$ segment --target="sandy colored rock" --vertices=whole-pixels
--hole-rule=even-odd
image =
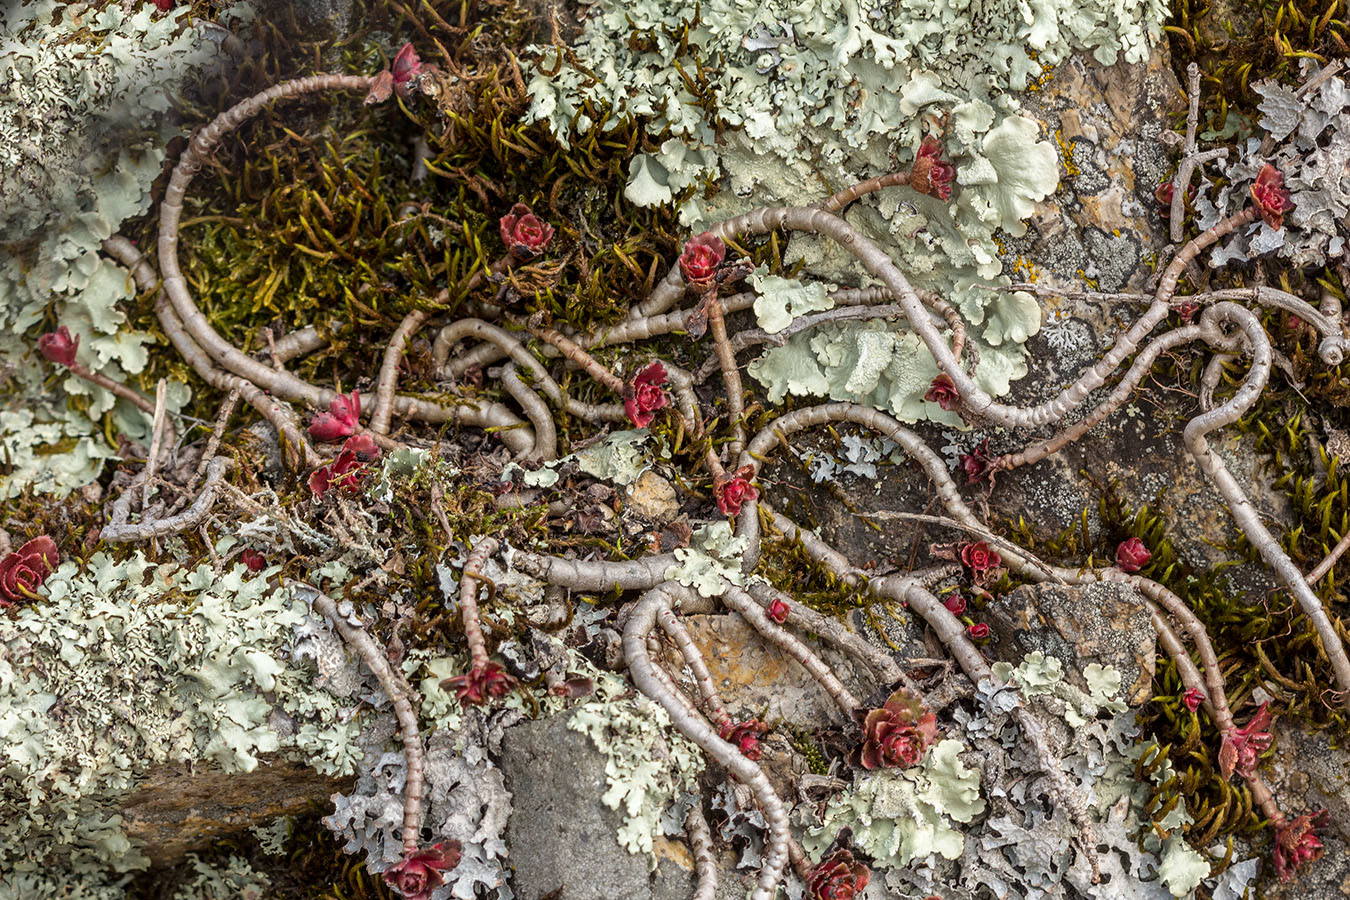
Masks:
[[[649,469],[642,473],[637,480],[624,490],[624,501],[626,509],[658,525],[663,525],[671,521],[679,515],[680,507],[674,487],[664,478]]]

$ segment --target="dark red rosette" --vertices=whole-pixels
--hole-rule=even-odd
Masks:
[[[37,342],[38,348],[45,358],[54,363],[68,367],[74,365],[80,339],[78,335],[73,337],[66,326],[62,325],[54,332],[44,334],[39,337]]]
[[[1268,163],[1262,167],[1250,189],[1251,196],[1263,221],[1274,230],[1282,228],[1282,214],[1294,208],[1290,193],[1283,185],[1283,174],[1272,165]]]
[[[0,608],[8,607],[14,603],[37,598],[38,588],[59,563],[59,553],[56,543],[48,536],[42,535],[27,542],[0,560]]]
[[[1151,559],[1151,553],[1139,537],[1132,537],[1119,544],[1116,550],[1116,559],[1117,565],[1123,572],[1132,573],[1140,571]]]
[[[663,386],[667,381],[667,371],[661,362],[653,362],[644,368],[631,380],[625,384],[623,396],[625,412],[630,422],[637,428],[647,428],[653,420],[655,412],[666,407],[670,401]]]
[[[503,243],[512,257],[519,261],[527,261],[544,252],[556,233],[552,226],[534,214],[528,204],[516,203],[511,210],[499,220],[499,230]]]
[[[1292,880],[1297,870],[1319,859],[1325,850],[1323,844],[1313,830],[1319,828],[1326,828],[1329,824],[1329,812],[1325,808],[1315,813],[1302,815],[1276,828],[1276,843],[1273,855],[1276,874],[1281,882]]]
[[[714,483],[714,494],[718,507],[723,514],[730,517],[738,515],[744,502],[758,499],[758,490],[747,480],[752,470],[747,466]]]
[[[856,860],[849,849],[841,847],[835,850],[822,860],[810,873],[807,886],[807,897],[811,900],[852,900],[861,895],[870,880],[871,870],[864,864]]]
[[[944,201],[950,200],[955,174],[955,167],[948,161],[941,159],[943,147],[932,135],[925,137],[922,141],[910,173],[909,184],[916,192],[935,196]]]
[[[256,573],[266,567],[266,560],[262,553],[255,549],[251,548],[246,548],[240,555],[240,560],[246,567],[250,571]]]
[[[883,706],[867,711],[863,721],[864,740],[859,756],[860,765],[869,770],[886,767],[905,768],[918,764],[937,734],[935,715],[923,706],[921,699],[902,687],[890,695]]]
[[[1268,731],[1272,718],[1267,704],[1263,703],[1245,727],[1232,729],[1225,734],[1219,752],[1220,771],[1226,779],[1235,771],[1247,777],[1255,772],[1259,756],[1269,748],[1273,741],[1273,735]]]
[[[959,555],[961,562],[970,570],[977,581],[982,580],[987,573],[1001,565],[1001,556],[984,541],[965,544],[960,548]]]
[[[491,698],[497,698],[505,695],[515,686],[516,680],[497,663],[489,662],[482,666],[473,668],[465,674],[446,679],[441,682],[441,687],[453,689],[461,703],[481,706]]]
[[[719,729],[719,736],[724,740],[735,745],[743,756],[753,761],[761,758],[761,750],[760,743],[770,727],[764,722],[755,718],[741,722],[726,721]]]
[[[462,844],[456,839],[435,844],[431,847],[406,856],[400,862],[383,873],[383,880],[408,900],[428,900],[434,890],[444,883],[443,872],[452,870],[461,862]]]
[[[331,443],[351,435],[359,428],[360,413],[361,409],[359,391],[353,390],[350,395],[339,395],[331,401],[327,412],[322,412],[315,416],[308,429],[308,433],[314,440],[326,443]]]
[[[951,377],[945,373],[940,373],[932,381],[929,389],[924,398],[927,401],[937,403],[943,410],[950,411],[957,409],[960,404],[960,395]]]
[[[679,265],[685,284],[697,290],[705,290],[713,285],[718,270],[725,258],[726,249],[723,240],[707,231],[688,240],[679,259]]]

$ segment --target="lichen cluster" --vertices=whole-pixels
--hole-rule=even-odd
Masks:
[[[153,336],[129,326],[128,305],[136,293],[123,269],[98,253],[100,242],[151,208],[151,184],[161,172],[167,140],[179,130],[169,114],[172,99],[195,72],[210,62],[219,50],[184,6],[161,15],[149,2],[129,11],[123,4],[68,5],[45,0],[28,0],[0,9],[0,76],[5,100],[0,106],[0,199],[7,213],[0,227],[0,378],[7,396],[25,399],[0,413],[0,442],[9,468],[0,482],[0,497],[11,499],[27,487],[60,496],[92,480],[115,451],[100,434],[103,415],[114,411],[118,431],[140,438],[149,430],[144,416],[106,391],[72,377],[64,379],[60,396],[45,383],[51,372],[32,351],[40,323],[58,320],[84,336],[78,359],[91,369],[120,380],[145,370]],[[181,408],[188,394],[180,383],[169,395],[171,409]],[[221,16],[226,20],[248,18],[250,7],[239,3]]]
[[[544,46],[532,79],[529,117],[545,121],[560,141],[598,122],[609,128],[635,115],[660,144],[659,151],[634,156],[626,197],[638,205],[680,202],[681,222],[692,228],[760,204],[801,202],[825,184],[846,185],[910,159],[926,131],[944,135],[962,189],[950,207],[930,198],[894,194],[860,204],[855,218],[903,259],[917,283],[945,294],[976,329],[979,355],[976,378],[996,396],[1027,371],[1022,345],[1040,326],[1040,309],[1028,296],[999,294],[976,286],[999,277],[995,232],[1023,233],[1023,221],[1060,181],[1056,150],[1020,111],[1017,95],[1075,50],[1091,50],[1101,62],[1142,61],[1166,9],[1158,2],[998,4],[993,8],[899,2],[867,4],[842,0],[810,6],[733,2],[699,5],[697,12],[680,3],[600,4],[586,20],[584,33],[566,53]],[[898,326],[843,322],[790,338],[787,346],[767,352],[752,371],[773,395],[812,395],[869,402],[910,422],[918,418],[951,419],[921,397],[937,368],[912,335]],[[815,274],[849,282],[839,256],[808,239],[796,239],[791,254]]]
[[[0,802],[7,825],[0,843],[1,887],[44,877],[58,858],[63,872],[97,880],[103,872],[124,873],[149,862],[127,839],[115,809],[152,767],[176,763],[210,764],[224,771],[252,771],[262,754],[283,752],[330,774],[353,771],[352,747],[364,723],[355,713],[358,700],[316,683],[312,667],[302,660],[307,646],[327,631],[297,599],[268,581],[275,568],[254,578],[239,564],[219,572],[207,564],[191,567],[152,563],[138,552],[119,562],[98,552],[84,566],[67,561],[44,584],[46,603],[26,607],[0,622],[0,735],[6,748]]]

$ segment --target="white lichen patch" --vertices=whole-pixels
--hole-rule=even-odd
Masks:
[[[7,823],[0,836],[0,868],[13,878],[60,860],[64,872],[79,876],[128,871],[148,862],[123,834],[117,805],[152,767],[164,764],[214,765],[226,771],[250,771],[259,764],[259,754],[280,751],[331,774],[352,771],[352,746],[363,724],[355,709],[360,698],[341,698],[316,685],[312,666],[298,658],[306,633],[316,629],[304,603],[268,583],[275,569],[251,577],[241,565],[218,573],[205,564],[194,569],[150,564],[138,553],[119,563],[99,552],[83,567],[65,562],[43,585],[41,599],[0,620],[0,817]]]
[[[661,833],[661,817],[666,808],[685,793],[697,788],[697,779],[703,768],[703,757],[697,746],[675,732],[665,711],[646,697],[632,695],[625,681],[606,673],[596,679],[596,693],[577,708],[569,720],[568,728],[586,734],[606,760],[605,773],[608,788],[601,799],[609,807],[622,812],[625,820],[617,835],[618,842],[632,853],[652,854],[654,838]]]
[[[735,536],[728,521],[716,521],[702,527],[692,534],[689,547],[676,549],[674,553],[678,563],[669,567],[662,577],[694,589],[703,597],[720,597],[726,582],[743,586],[746,578],[742,571],[742,556],[748,547],[749,539],[744,536]]]
[[[958,704],[944,730],[946,735],[917,767],[864,773],[848,788],[828,800],[821,816],[799,806],[793,818],[803,829],[803,846],[817,859],[845,826],[853,831],[853,842],[874,859],[875,878],[896,896],[923,896],[959,888],[977,894],[981,889],[1011,900],[1043,900],[1062,895],[1067,882],[1083,895],[1106,900],[1165,900],[1194,896],[1211,871],[1209,858],[1187,845],[1180,829],[1190,821],[1181,805],[1159,824],[1166,837],[1149,828],[1144,811],[1150,788],[1133,777],[1143,747],[1136,744],[1132,715],[1119,700],[1120,673],[1111,666],[1092,665],[1082,672],[1087,691],[1068,686],[1061,661],[1035,652],[1017,664],[995,663],[995,679],[979,683],[974,708]],[[1010,712],[1027,704],[1055,735],[1052,746],[1062,746],[1057,763],[1094,823],[1104,880],[1094,885],[1089,866],[1077,847],[1077,830],[1050,792],[1043,767]],[[1212,891],[1220,884],[1238,897],[1253,873],[1248,867],[1207,883]],[[1158,783],[1171,777],[1170,767],[1160,766],[1152,774]]]
[[[149,211],[151,184],[161,171],[165,143],[177,131],[166,114],[187,78],[216,55],[216,45],[205,38],[206,26],[192,21],[186,4],[162,15],[153,4],[100,4],[93,10],[46,0],[29,0],[0,7],[0,204],[6,210],[0,233],[7,252],[0,254],[0,379],[14,407],[0,422],[0,444],[13,469],[0,483],[0,498],[11,497],[28,486],[60,496],[90,481],[112,453],[96,424],[116,403],[110,392],[67,377],[61,384],[66,393],[89,397],[74,405],[43,387],[52,370],[34,351],[40,321],[62,323],[81,338],[78,361],[119,381],[144,369],[150,335],[128,329],[124,304],[135,294],[126,270],[99,255],[98,246],[127,220]],[[117,426],[136,439],[148,432],[148,419],[121,401]],[[170,409],[178,409],[188,396],[181,384],[170,396]],[[76,450],[51,452],[70,437],[78,438]]]
[[[246,859],[233,854],[220,864],[212,864],[204,861],[194,854],[188,858],[193,870],[193,879],[179,886],[172,896],[172,900],[222,900],[227,897],[233,900],[262,900],[271,880],[266,874],[254,870]]]
[[[1350,86],[1340,74],[1321,80],[1313,90],[1303,93],[1271,79],[1253,84],[1253,91],[1261,97],[1259,124],[1275,145],[1272,152],[1262,152],[1262,138],[1250,136],[1237,152],[1215,163],[1222,177],[1218,191],[1211,196],[1214,182],[1203,181],[1196,200],[1197,228],[1207,228],[1249,204],[1251,187],[1262,167],[1269,162],[1281,172],[1284,186],[1290,191],[1293,208],[1283,216],[1283,227],[1275,230],[1260,220],[1242,229],[1211,252],[1211,264],[1217,267],[1233,259],[1244,263],[1250,256],[1273,252],[1297,268],[1350,263],[1350,246],[1344,225],[1350,213]],[[1303,80],[1316,81],[1321,69],[1305,58],[1302,73]]]
[[[969,823],[986,808],[979,790],[979,773],[966,767],[957,756],[968,748],[958,740],[947,739],[933,746],[920,765],[903,770],[882,770],[864,775],[848,790],[828,801],[822,824],[805,832],[803,846],[817,861],[843,827],[852,828],[854,843],[874,859],[876,868],[906,867],[915,861],[940,856],[953,861],[961,856],[966,840],[955,823]]]
[[[1039,309],[1029,296],[1004,296],[981,285],[1001,278],[995,230],[1021,235],[1034,204],[1046,198],[1060,181],[1057,153],[1036,122],[1021,115],[1017,94],[1074,51],[1090,50],[1101,63],[1144,60],[1167,11],[1161,0],[1042,0],[1038,2],[922,3],[915,0],[833,0],[812,4],[726,0],[694,6],[669,0],[601,1],[594,6],[569,57],[543,47],[530,84],[532,103],[528,116],[546,122],[563,142],[596,124],[607,128],[634,117],[663,142],[658,153],[640,154],[631,164],[628,200],[644,206],[682,200],[681,222],[692,229],[763,204],[809,204],[821,198],[822,181],[836,189],[906,165],[925,134],[940,134],[961,186],[949,204],[901,187],[861,200],[848,218],[893,255],[913,281],[947,296],[971,324],[970,337],[981,361],[974,373],[986,390],[1000,396],[1025,372],[1023,342],[1040,327]],[[774,396],[811,395],[870,403],[904,418],[953,419],[921,399],[936,369],[903,325],[833,324],[768,352],[752,371]],[[789,246],[789,261],[801,261],[811,275],[839,283],[857,284],[860,269],[845,253],[799,234]],[[784,320],[786,300],[770,292],[755,306],[763,328],[772,332]],[[687,190],[702,181],[716,187],[710,195]]]

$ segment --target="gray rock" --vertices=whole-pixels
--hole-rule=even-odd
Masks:
[[[516,895],[523,900],[612,900],[618,898],[645,900],[651,896],[648,861],[644,856],[630,854],[615,838],[623,821],[621,814],[600,802],[606,789],[605,760],[584,734],[567,729],[569,714],[521,724],[509,729],[503,743],[501,765],[514,805],[507,829]]]
[[[1156,658],[1156,639],[1145,600],[1127,585],[1103,583],[1078,586],[1047,584],[1021,587],[997,599],[983,610],[982,617],[998,637],[995,653],[1000,657],[1016,664],[1027,652],[1040,651],[1063,662],[1068,680],[1081,688],[1086,688],[1080,673],[1091,663],[1115,667],[1121,673],[1126,702],[1136,706],[1149,699]]]
[[[585,735],[567,728],[570,713],[517,725],[506,731],[500,764],[514,802],[507,832],[516,896],[523,900],[684,900],[695,890],[693,856],[685,843],[657,837],[654,849],[658,867],[652,872],[648,856],[631,854],[615,838],[623,820],[622,815],[600,801],[606,789],[605,760]],[[720,860],[717,900],[742,900],[750,886],[750,873],[735,872],[733,856]]]
[[[1325,849],[1323,856],[1314,863],[1304,868],[1297,876],[1287,883],[1282,883],[1271,877],[1263,882],[1265,900],[1342,900],[1350,895],[1350,849],[1345,840],[1334,837],[1329,838],[1323,837]]]

